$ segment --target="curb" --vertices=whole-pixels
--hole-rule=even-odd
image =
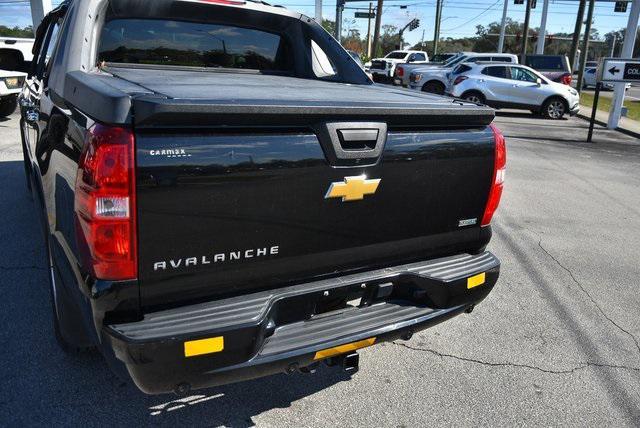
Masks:
[[[640,133],[624,128],[618,127],[615,130],[624,134],[640,139]],[[590,114],[586,115],[582,113],[578,113],[576,116],[589,122],[591,118],[591,108],[587,106],[583,106],[589,108],[589,113]],[[596,118],[594,122],[599,125],[605,127],[607,126],[607,123]]]

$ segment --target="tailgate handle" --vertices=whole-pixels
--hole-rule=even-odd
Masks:
[[[338,136],[340,140],[341,147],[345,150],[372,150],[376,147],[379,130],[377,129],[338,129]]]
[[[329,163],[333,166],[345,167],[356,166],[368,166],[377,164],[383,152],[387,137],[387,125],[383,122],[331,122],[315,125],[315,130]]]

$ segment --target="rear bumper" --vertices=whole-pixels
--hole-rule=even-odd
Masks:
[[[492,289],[499,275],[499,260],[490,253],[486,252],[476,255],[465,254],[304,284],[228,299],[194,305],[147,314],[141,322],[105,326],[102,332],[111,344],[118,359],[124,362],[133,380],[142,391],[152,394],[220,385],[293,370],[310,365],[324,357],[316,352],[369,338],[369,343],[393,340],[432,326],[459,314],[484,299]],[[213,339],[217,341],[216,348],[196,356],[185,356],[192,340]],[[342,303],[360,298],[360,306],[349,306]]]

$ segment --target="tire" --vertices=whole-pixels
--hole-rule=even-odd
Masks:
[[[553,97],[544,102],[542,109],[542,114],[545,118],[555,120],[563,119],[561,118],[568,112],[567,104],[562,98],[558,97]]]
[[[0,118],[4,117],[8,117],[10,115],[16,110],[17,106],[17,95],[11,95],[9,96],[0,98]]]
[[[426,92],[440,95],[444,95],[445,89],[445,87],[441,82],[437,81],[429,81],[423,85],[422,90],[424,92]]]
[[[464,94],[463,94],[462,98],[467,101],[478,104],[484,104],[486,103],[486,99],[482,93],[477,91],[470,91]]]

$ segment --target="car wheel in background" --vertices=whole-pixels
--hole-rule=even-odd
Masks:
[[[562,118],[565,114],[567,110],[566,102],[562,99],[558,97],[554,97],[547,100],[544,104],[542,108],[542,113],[545,118],[557,120]]]
[[[464,94],[463,94],[462,98],[467,101],[478,104],[485,104],[486,100],[483,94],[477,91],[471,91]]]
[[[435,81],[432,81],[425,83],[422,88],[422,91],[430,93],[438,94],[439,95],[443,95],[445,91],[445,87],[441,82]]]
[[[6,117],[12,114],[16,110],[17,104],[17,95],[12,95],[0,98],[0,117]]]

